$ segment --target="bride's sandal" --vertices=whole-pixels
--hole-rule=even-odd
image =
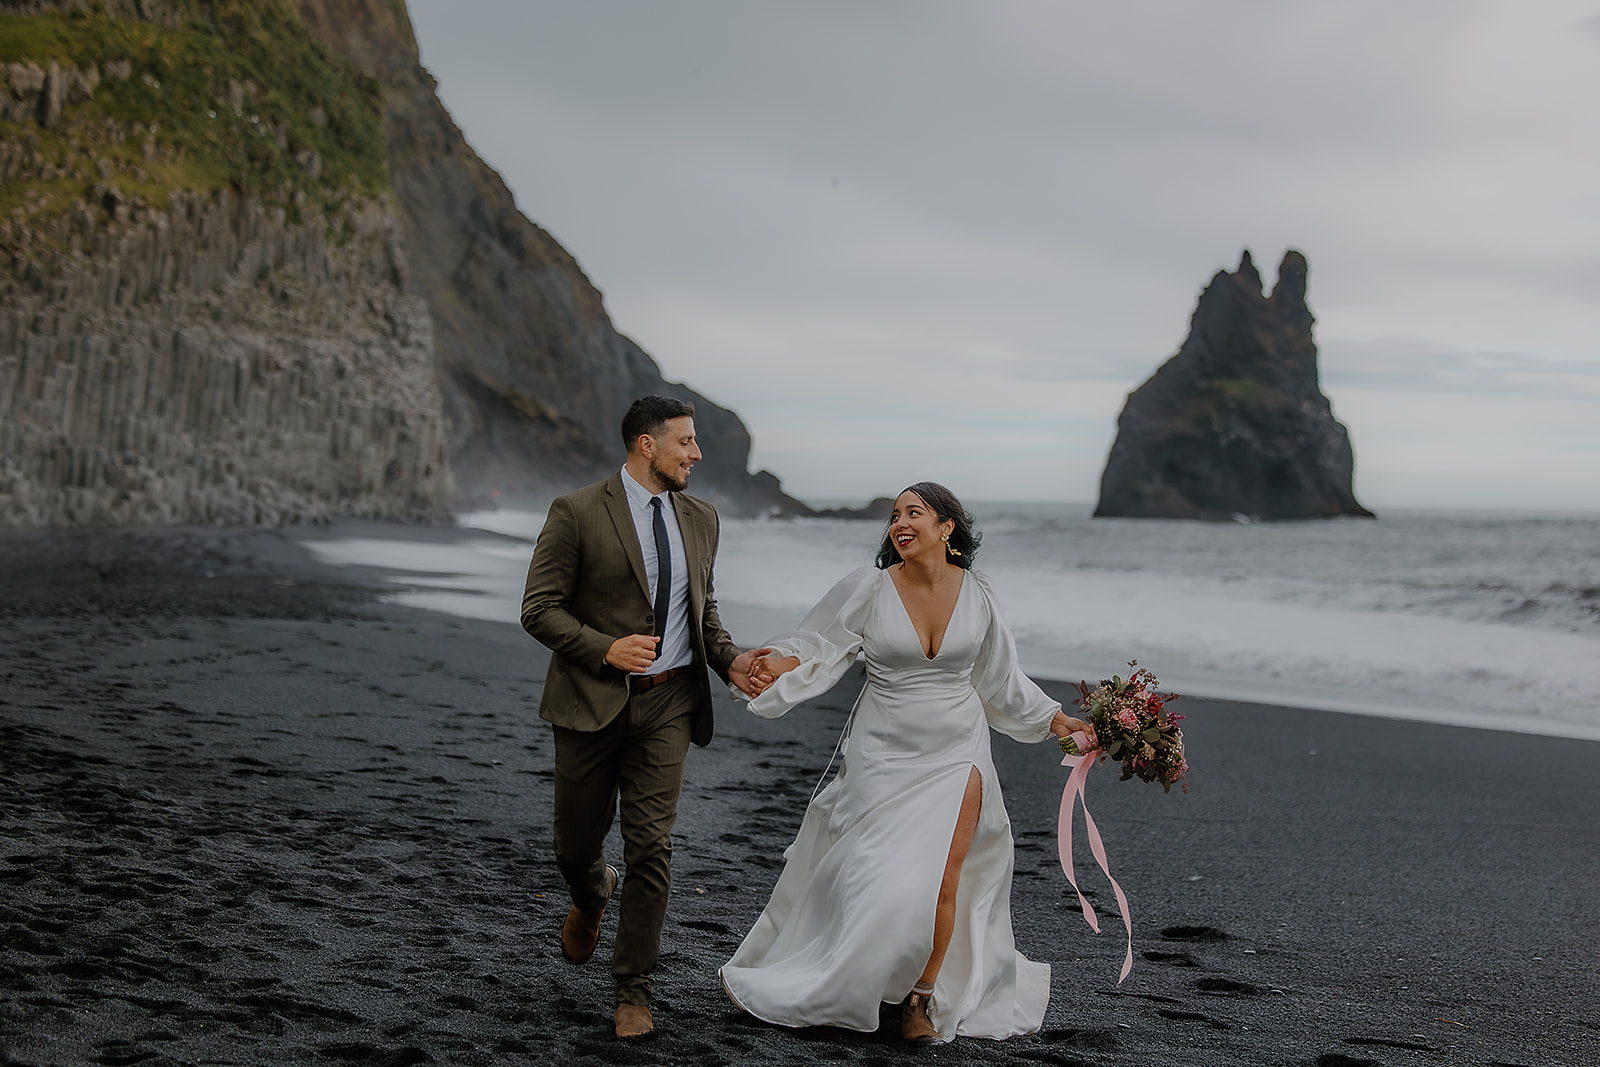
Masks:
[[[914,989],[903,1002],[901,1016],[901,1036],[908,1044],[919,1045],[933,1045],[941,1043],[941,1038],[932,1024],[928,1014],[928,1003],[931,998],[931,989],[925,992]]]

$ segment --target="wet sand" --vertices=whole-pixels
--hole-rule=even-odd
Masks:
[[[674,887],[658,974],[657,1039],[625,1045],[612,1040],[606,950],[582,968],[561,960],[555,934],[568,905],[549,854],[550,736],[536,714],[546,654],[514,625],[471,621],[379,603],[376,588],[311,562],[294,531],[0,532],[0,1064],[903,1063],[1294,1065],[1600,1064],[1595,958],[1600,950],[1600,744],[1220,701],[1182,701],[1194,773],[1188,796],[1094,771],[1088,797],[1133,908],[1136,968],[1117,986],[1123,937],[1110,892],[1080,842],[1079,873],[1103,918],[1100,936],[1086,929],[1055,857],[1054,819],[1065,774],[1051,745],[1023,746],[995,736],[996,760],[1018,844],[1013,910],[1019,948],[1053,966],[1053,997],[1042,1033],[999,1043],[971,1039],[920,1053],[901,1047],[891,1010],[878,1034],[773,1028],[739,1014],[719,991],[714,971],[758,914],[856,691],[848,678],[828,698],[768,723],[724,701],[715,742],[691,754],[675,842]]]

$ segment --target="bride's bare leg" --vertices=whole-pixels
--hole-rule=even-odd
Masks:
[[[963,863],[973,839],[981,810],[982,778],[977,768],[973,767],[970,772],[940,888],[936,910],[932,951],[918,985],[931,986],[940,970],[952,937],[955,923],[957,892]]]

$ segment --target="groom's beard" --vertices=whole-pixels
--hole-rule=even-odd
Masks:
[[[675,466],[669,470],[660,465],[658,459],[651,459],[651,471],[670,491],[681,492],[686,490],[688,482],[688,476]]]

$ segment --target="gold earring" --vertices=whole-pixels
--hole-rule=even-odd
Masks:
[[[962,556],[962,552],[949,544],[949,533],[944,533],[941,538],[948,552],[953,556],[958,558]]]

